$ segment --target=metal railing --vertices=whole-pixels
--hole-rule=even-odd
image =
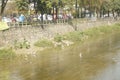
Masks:
[[[27,21],[27,20],[23,22],[9,22],[7,23],[10,28],[15,27],[24,27],[27,26],[25,27],[30,26],[36,27],[37,26],[42,26],[40,25],[45,26],[51,24],[64,24],[68,23],[69,20],[68,19],[64,20],[66,19],[58,19],[54,21],[44,20],[46,21],[38,21],[40,20],[34,21]]]

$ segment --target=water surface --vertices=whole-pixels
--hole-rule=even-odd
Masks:
[[[18,58],[7,60],[0,60],[0,80],[120,80],[119,75],[120,77],[120,40],[119,33],[115,33],[117,34],[113,34],[106,36],[100,37],[100,38],[89,41],[82,44],[76,44],[67,48],[63,49],[65,50],[55,49],[50,49],[46,51],[42,52],[39,52],[39,54],[31,55],[23,55],[16,57]]]

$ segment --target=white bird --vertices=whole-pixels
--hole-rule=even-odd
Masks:
[[[80,58],[82,58],[82,53],[79,54]]]

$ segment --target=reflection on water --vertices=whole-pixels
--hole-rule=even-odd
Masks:
[[[69,47],[64,50],[54,50],[52,49],[39,54],[33,55],[22,55],[16,58],[17,59],[7,60],[0,60],[0,80],[94,80],[92,79],[99,80],[120,80],[119,76],[120,74],[119,70],[120,64],[115,62],[117,62],[120,61],[117,57],[120,57],[115,55],[120,55],[118,50],[120,50],[120,38],[118,35],[120,34],[116,34],[116,35],[109,36],[100,38],[93,41],[87,42],[82,45],[79,44],[75,45]],[[114,77],[112,77],[112,73],[114,73]],[[108,76],[111,77],[113,78],[108,78]]]
[[[117,48],[116,53],[115,51],[116,56],[112,58],[113,60],[116,64],[112,65],[108,67],[106,68],[108,69],[106,69],[97,75],[94,80],[120,80],[120,45],[119,45],[115,48]],[[120,41],[119,42],[120,44]]]

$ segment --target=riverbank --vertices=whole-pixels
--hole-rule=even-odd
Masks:
[[[31,45],[27,39],[26,39],[19,41],[16,40],[13,45],[9,45],[0,49],[0,71],[1,79],[4,80],[4,79],[9,80],[14,80],[18,79],[23,80],[21,79],[28,80],[33,80],[33,79],[37,80],[41,79],[42,80],[70,80],[97,80],[102,78],[103,80],[107,78],[103,77],[98,77],[100,73],[101,74],[105,75],[104,72],[107,72],[113,75],[113,71],[115,71],[114,79],[117,79],[115,78],[119,73],[119,65],[117,69],[113,69],[110,73],[110,69],[106,70],[110,65],[113,68],[114,65],[119,64],[118,59],[115,58],[116,54],[116,53],[120,53],[119,48],[120,50],[120,36],[119,38],[120,30],[120,24],[114,24],[110,26],[101,26],[83,30],[81,31],[74,31],[64,34],[57,34],[54,38],[50,39],[46,38],[42,39],[43,40],[39,39]],[[57,42],[57,46],[53,45]],[[67,45],[66,43],[67,42],[71,45]],[[112,77],[111,75],[111,79],[113,79]]]
[[[3,79],[7,77],[7,80],[13,80],[20,79],[29,80],[27,79],[33,80],[31,79],[40,80],[38,79],[47,80],[53,80],[51,79],[58,80],[81,80],[96,80],[99,78],[96,78],[99,74],[104,72],[110,65],[112,67],[117,64],[116,63],[117,59],[115,58],[116,54],[120,48],[120,39],[119,35],[120,33],[115,32],[118,31],[120,32],[117,27],[116,30],[117,31],[112,31],[112,33],[103,35],[103,33],[99,36],[87,39],[86,41],[78,44],[79,43],[73,44],[75,45],[68,46],[63,49],[62,49],[59,47],[53,48],[53,47],[43,51],[37,51],[38,54],[24,54],[15,56],[15,59],[13,55],[10,59],[10,57],[4,60],[0,60],[1,67],[0,65],[1,70],[0,73]],[[112,72],[117,70],[109,71],[111,70],[107,70],[107,72]],[[23,50],[24,53],[25,46],[21,51]],[[103,80],[107,78],[102,77],[104,78]],[[27,50],[31,50],[31,47],[30,49]],[[118,69],[117,72],[119,69],[118,67]],[[116,72],[115,75],[117,74]]]
[[[0,47],[3,47],[3,45],[14,44],[14,43],[16,40],[19,41],[23,41],[25,39],[31,43],[33,43],[40,39],[47,38],[47,39],[51,39],[58,34],[60,35],[75,31],[75,30],[80,31],[82,31],[93,27],[97,27],[101,26],[110,25],[117,23],[119,23],[119,21],[115,21],[113,20],[109,21],[107,20],[91,21],[87,21],[73,20],[75,21],[71,21],[67,23],[59,24],[49,24],[44,26],[44,28],[41,28],[41,26],[32,26],[28,25],[24,26],[19,27],[21,26],[12,27],[9,29],[5,31],[0,31]]]
[[[78,42],[79,43],[80,43],[89,39],[98,37],[99,36],[103,36],[107,34],[109,34],[120,31],[120,25],[118,22],[117,24],[102,26],[97,27],[93,27],[89,29],[88,28],[84,30],[72,31],[71,29],[69,32],[65,31],[67,32],[63,34],[63,33],[54,35],[54,37],[48,38],[50,37],[45,38],[47,37],[43,37],[42,39],[37,39],[33,42],[30,42],[30,41],[26,39],[18,40],[14,41],[12,45],[8,45],[7,47],[11,47],[9,48],[13,49],[14,52],[18,54],[34,54],[39,51],[43,51],[45,49],[56,47],[61,47],[63,49],[68,46]],[[68,28],[70,27],[69,25]],[[4,46],[3,48],[5,48]]]

